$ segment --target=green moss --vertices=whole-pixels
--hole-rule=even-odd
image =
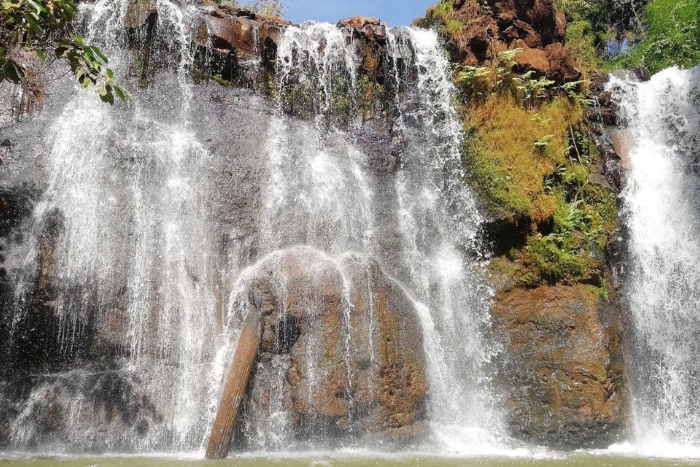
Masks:
[[[456,16],[452,0],[443,0],[436,5],[429,7],[426,13],[426,18],[438,31],[447,41],[457,45],[460,36],[463,32],[465,28],[464,22]]]
[[[475,190],[481,195],[492,215],[509,220],[530,219],[535,223],[544,222],[554,214],[555,202],[552,196],[553,185],[560,182],[554,175],[564,166],[573,177],[586,178],[585,170],[581,171],[571,162],[569,155],[572,150],[570,122],[582,119],[582,107],[563,97],[557,97],[548,102],[540,103],[530,110],[524,107],[523,99],[515,98],[508,94],[491,94],[483,101],[468,103],[464,110],[467,132],[471,135],[466,144],[464,161],[470,175],[470,181]]]
[[[504,84],[503,79],[491,81],[488,73],[474,71],[470,78],[482,80],[478,85],[481,94],[467,93],[463,111],[468,138],[465,143],[464,162],[469,174],[469,182],[481,197],[493,217],[513,223],[529,222],[530,231],[522,248],[513,249],[504,257],[499,259],[492,273],[507,276],[510,283],[526,287],[535,286],[541,283],[585,283],[603,287],[605,246],[617,226],[616,196],[609,188],[589,183],[589,173],[599,157],[594,144],[588,139],[584,116],[586,101],[572,87],[552,89],[546,86],[541,91],[525,92],[523,82],[530,77],[510,77],[506,66],[496,72],[517,85]],[[472,80],[467,84],[472,87],[476,81]],[[466,81],[457,79],[464,86]]]

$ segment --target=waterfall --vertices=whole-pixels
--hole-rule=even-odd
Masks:
[[[624,221],[629,232],[629,269],[626,289],[630,310],[630,324],[626,346],[632,402],[634,430],[638,444],[648,447],[659,446],[659,452],[668,451],[667,444],[700,446],[700,400],[696,397],[700,391],[700,262],[700,173],[698,169],[698,145],[700,141],[700,68],[685,70],[670,68],[657,74],[648,82],[630,82],[612,77],[609,87],[618,93],[626,140],[630,141],[628,183],[624,191]]]
[[[486,451],[503,432],[491,382],[490,361],[498,350],[488,339],[490,289],[478,274],[483,249],[478,240],[482,219],[462,172],[460,157],[464,135],[452,101],[454,92],[449,65],[435,32],[409,28],[387,30],[383,103],[367,103],[368,85],[362,78],[363,52],[349,30],[318,22],[287,27],[279,41],[273,103],[248,91],[192,81],[193,50],[189,24],[196,10],[192,5],[157,0],[159,40],[178,61],[170,70],[160,71],[146,89],[135,89],[128,105],[107,107],[89,90],[76,90],[52,116],[44,137],[46,155],[33,148],[47,179],[26,230],[26,241],[13,252],[15,295],[7,359],[20,379],[22,357],[31,363],[27,393],[13,407],[10,444],[14,448],[64,451],[198,451],[203,449],[214,416],[225,367],[238,336],[238,320],[253,293],[251,283],[261,269],[272,268],[276,293],[284,298],[289,278],[281,262],[292,253],[307,259],[311,276],[319,271],[339,279],[341,294],[347,404],[355,414],[353,354],[362,352],[371,368],[379,358],[375,283],[381,270],[393,294],[408,297],[419,321],[429,389],[427,415],[433,444],[459,453]],[[290,356],[275,355],[269,368],[268,417],[245,433],[256,450],[293,449],[292,420],[284,393]],[[125,78],[133,62],[122,43],[127,2],[100,0],[94,4],[80,4],[89,39],[105,46],[117,75]],[[314,376],[323,344],[309,339],[305,371]],[[323,297],[305,297],[308,314],[323,306]],[[39,349],[31,350],[39,328],[49,330]],[[357,302],[370,309],[363,322],[354,317]],[[280,303],[284,312],[294,304]]]
[[[493,409],[486,365],[496,349],[481,336],[489,322],[488,309],[489,288],[477,277],[479,246],[476,239],[482,220],[472,195],[464,183],[460,157],[463,134],[451,100],[454,93],[448,64],[434,32],[409,28],[390,29],[387,39],[392,81],[384,85],[394,90],[396,122],[388,131],[387,143],[401,148],[398,161],[374,146],[374,155],[361,145],[365,130],[360,122],[351,122],[349,130],[335,128],[331,112],[337,95],[357,96],[357,71],[360,59],[354,44],[343,36],[348,33],[328,24],[309,23],[287,29],[279,47],[278,109],[284,108],[286,92],[296,82],[308,87],[303,90],[315,99],[313,124],[303,124],[281,114],[273,117],[266,144],[268,159],[267,187],[263,191],[263,253],[298,244],[307,244],[334,256],[352,252],[379,259],[386,271],[399,280],[415,301],[423,326],[431,392],[430,417],[434,432],[445,442],[472,447],[485,443],[499,427]],[[346,131],[355,136],[355,145],[342,139]]]
[[[51,298],[57,318],[59,360],[85,359],[86,340],[93,339],[110,363],[81,371],[69,362],[67,371],[48,376],[46,383],[35,387],[30,399],[71,397],[67,417],[72,420],[65,444],[71,449],[86,445],[96,449],[191,449],[201,445],[202,406],[206,406],[213,337],[217,328],[217,302],[214,292],[219,280],[205,197],[209,180],[204,170],[211,156],[191,129],[190,105],[192,97],[189,75],[191,56],[187,8],[163,0],[157,2],[160,26],[167,35],[168,46],[180,52],[174,80],[167,76],[156,91],[179,97],[167,112],[149,107],[149,96],[137,90],[133,102],[126,108],[103,106],[92,90],[76,91],[46,135],[50,151],[46,159],[48,184],[34,212],[32,235],[34,244],[21,269],[17,297],[19,303],[30,302],[35,272],[50,255],[57,289]],[[107,47],[117,72],[124,73],[127,55],[118,44],[124,30],[125,2],[102,0],[94,4],[81,4],[82,14],[87,20],[87,38]],[[119,426],[108,406],[90,415],[93,393],[105,390],[102,385],[117,386],[107,398],[121,398],[139,420],[125,420],[125,427]],[[12,442],[20,448],[37,442],[38,433],[31,406],[13,424]],[[30,306],[18,306],[13,320],[20,325],[32,311]],[[57,224],[58,234],[52,244],[46,240],[46,225]],[[155,415],[154,402],[174,409]],[[113,425],[106,436],[94,428]]]

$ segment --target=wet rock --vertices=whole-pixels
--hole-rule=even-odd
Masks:
[[[9,440],[26,448],[44,445],[65,445],[84,450],[89,445],[91,452],[103,452],[110,449],[103,434],[114,429],[136,439],[142,437],[149,427],[159,421],[162,416],[149,398],[138,390],[138,378],[126,372],[91,366],[78,371],[6,379],[0,387],[0,445]],[[67,439],[66,434],[76,423],[85,428],[77,436]],[[22,416],[20,412],[27,407],[32,408]]]
[[[33,193],[30,190],[21,188],[8,189],[0,186],[0,237],[5,237],[11,233],[12,229],[16,228],[25,218],[31,214]]]
[[[370,25],[374,25],[378,26],[382,23],[379,19],[360,16],[355,16],[353,17],[341,20],[337,23],[337,27],[342,28],[364,29],[365,26]]]
[[[342,28],[348,28],[353,30],[356,37],[363,37],[371,42],[384,43],[386,40],[386,26],[378,19],[359,16],[348,18],[337,22],[337,27]]]
[[[265,75],[273,70],[277,52],[277,48],[283,29],[293,23],[273,16],[259,15],[243,9],[231,8],[208,2],[199,7],[200,16],[193,20],[192,33],[196,47],[195,66],[197,72],[207,76],[215,76],[223,80],[247,87],[260,88],[265,86],[267,82]]]
[[[507,392],[508,422],[513,435],[534,442],[563,448],[604,447],[616,441],[623,431],[627,399],[624,380],[621,343],[622,327],[618,314],[612,304],[600,296],[597,288],[583,285],[542,287],[533,290],[515,289],[500,292],[492,309],[497,329],[507,348],[499,367],[501,381]]]
[[[618,107],[613,98],[614,90],[607,90],[606,86],[610,76],[606,73],[593,73],[590,78],[589,93],[588,98],[595,104],[587,107],[586,113],[589,136],[595,144],[601,157],[594,170],[600,176],[591,181],[607,186],[618,193],[623,189],[626,183],[626,175],[629,165],[627,156],[634,143],[624,131],[616,128],[622,123],[618,118]]]
[[[280,432],[265,415],[277,406],[281,424],[288,423],[300,440],[354,436],[378,432],[390,439],[396,431],[396,443],[404,443],[408,427],[425,418],[427,390],[421,328],[413,304],[396,282],[385,276],[376,262],[351,255],[335,260],[307,247],[297,247],[270,256],[249,272],[236,302],[237,307],[253,307],[260,312],[262,319],[261,354],[251,380],[239,429],[249,445],[266,446],[268,441],[259,437]]]
[[[240,57],[247,57],[259,52],[259,47],[257,30],[261,29],[262,23],[242,17],[231,16],[222,18],[216,16],[208,15],[204,17],[204,24],[207,40],[211,41],[212,46],[218,49],[233,51]]]
[[[630,153],[636,145],[636,142],[633,135],[628,131],[621,129],[611,131],[610,135],[613,147],[620,160],[620,167],[625,170],[630,170]]]
[[[152,35],[156,25],[158,13],[155,0],[130,0],[128,4],[124,24],[130,41],[132,45],[139,45]]]
[[[643,82],[645,81],[649,81],[651,78],[651,73],[644,67],[638,67],[631,70],[634,75],[638,80]]]

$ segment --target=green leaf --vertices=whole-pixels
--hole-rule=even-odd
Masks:
[[[41,35],[43,32],[43,30],[36,21],[36,20],[32,15],[31,13],[25,13],[23,16],[24,20],[29,24],[31,31],[35,33],[37,35]]]
[[[77,35],[71,35],[71,39],[75,42],[82,45],[83,44],[85,43],[84,39],[81,37]]]
[[[97,47],[93,46],[92,48],[91,46],[92,51],[105,63],[108,63],[108,59]]]
[[[36,9],[37,13],[46,13],[47,11],[44,7],[44,6],[34,0],[27,0],[27,3],[31,6]]]
[[[126,97],[123,90],[120,86],[114,86],[114,92],[117,96],[122,102],[126,102]]]
[[[39,59],[43,61],[46,57],[44,53],[41,49],[35,49],[35,51]]]
[[[3,67],[2,71],[2,75],[0,75],[0,81],[4,80],[5,78],[12,82],[16,84],[20,83],[24,76],[24,72],[23,68],[14,61],[8,58]]]
[[[111,105],[115,104],[114,103],[114,97],[112,93],[107,93],[103,95],[104,94],[100,93],[100,99],[104,102],[108,103]]]

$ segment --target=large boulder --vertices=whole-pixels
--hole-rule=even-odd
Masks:
[[[605,447],[616,441],[623,430],[627,400],[624,382],[621,342],[622,329],[619,315],[608,300],[600,297],[599,289],[591,286],[578,285],[574,286],[542,286],[532,290],[517,288],[500,291],[492,310],[497,329],[506,347],[500,363],[500,379],[507,393],[508,421],[513,435],[540,444],[565,448]]]
[[[426,418],[427,384],[421,326],[413,304],[396,282],[386,276],[376,262],[353,255],[332,259],[309,247],[298,247],[272,254],[243,275],[233,302],[234,312],[247,314],[252,307],[261,315],[262,337],[259,357],[250,380],[247,397],[239,423],[239,443],[270,448],[270,436],[279,438],[281,426],[296,440],[321,437],[344,438],[375,434],[399,442],[406,442],[415,431],[414,424]]]
[[[580,78],[581,74],[577,67],[574,57],[561,43],[556,42],[546,46],[544,50],[549,66],[548,76],[558,82],[567,82],[574,81]]]

